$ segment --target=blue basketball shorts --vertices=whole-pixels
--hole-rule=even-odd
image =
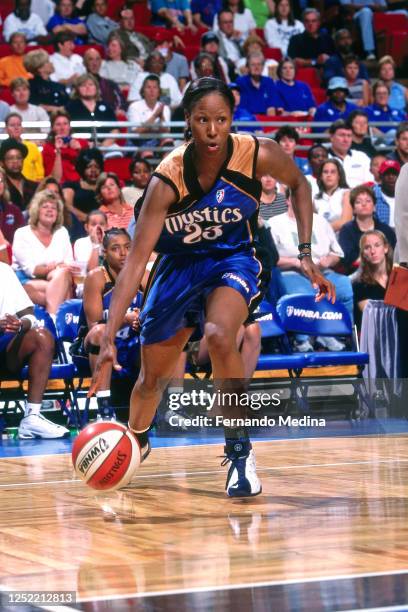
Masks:
[[[148,284],[145,301],[140,317],[141,329],[140,338],[142,344],[150,344],[163,341],[172,337],[181,329],[187,327],[199,327],[202,333],[205,317],[205,305],[207,297],[217,288],[225,286],[233,288],[243,296],[249,309],[260,294],[260,283],[261,265],[251,250],[243,252],[199,256],[185,255],[181,256],[167,255],[160,256],[158,263],[153,269]]]
[[[16,335],[17,334],[11,333],[0,333],[0,371],[4,371],[8,372],[6,361],[7,361],[7,348],[8,346]]]

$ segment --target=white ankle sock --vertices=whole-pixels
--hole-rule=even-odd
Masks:
[[[30,415],[37,415],[40,413],[41,407],[41,403],[36,403],[26,402],[24,413],[25,418],[26,417]]]

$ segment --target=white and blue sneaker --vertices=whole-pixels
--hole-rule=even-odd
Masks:
[[[21,439],[32,439],[36,438],[47,439],[55,439],[69,436],[70,432],[66,427],[53,423],[40,414],[31,414],[21,419],[18,431],[18,437]]]
[[[248,441],[237,440],[236,442],[230,443],[224,447],[225,458],[221,465],[231,462],[227,476],[225,489],[229,497],[245,497],[256,496],[262,492],[262,485],[256,473],[256,462],[251,443]]]

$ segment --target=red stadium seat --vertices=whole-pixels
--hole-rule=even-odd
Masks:
[[[312,67],[307,67],[305,68],[297,68],[296,73],[296,79],[303,82],[307,83],[311,88],[321,88],[321,82],[318,74],[316,69]]]
[[[83,56],[88,49],[94,49],[98,50],[101,55],[102,58],[106,57],[105,56],[105,50],[103,46],[95,43],[95,44],[76,45],[75,48],[74,52],[82,56]]]
[[[404,31],[408,34],[408,19],[405,15],[399,14],[375,12],[373,21],[374,27],[375,32],[379,32],[384,31],[387,35],[395,31]]]
[[[312,87],[311,89],[317,105],[319,105],[325,102],[327,98],[327,95],[326,90],[319,87]]]
[[[277,48],[264,47],[263,50],[263,54],[266,59],[274,59],[279,62],[282,58],[282,54],[281,49]]]
[[[6,102],[10,105],[14,104],[15,102],[14,98],[12,97],[10,89],[7,87],[1,87],[0,92],[0,100]]]
[[[266,42],[265,39],[264,33],[264,29],[262,28],[256,28],[256,33],[262,40]]]
[[[195,57],[199,54],[200,50],[200,45],[186,45],[184,48],[180,47],[176,47],[176,52],[182,55],[184,55],[189,62],[194,60]]]
[[[4,23],[4,20],[9,14],[13,12],[15,7],[15,3],[14,0],[1,0],[0,7],[0,14],[2,18],[2,19]]]
[[[129,169],[130,159],[116,158],[112,158],[114,159],[109,159],[105,160],[104,164],[104,168],[105,172],[113,172],[117,174],[118,178],[122,181],[126,181],[130,180],[130,176]]]

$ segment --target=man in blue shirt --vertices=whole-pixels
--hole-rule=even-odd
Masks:
[[[333,77],[329,82],[327,90],[329,100],[326,102],[318,106],[314,117],[314,121],[327,121],[332,123],[339,119],[347,119],[348,115],[354,110],[357,109],[357,106],[346,101],[346,98],[349,93],[347,82],[345,78],[341,77]],[[316,128],[316,131],[324,131],[328,128]]]
[[[152,18],[152,23],[155,25],[162,25],[175,28],[179,30],[183,30],[185,25],[190,28],[196,29],[193,25],[191,8],[190,4],[190,0],[152,0],[151,4]]]
[[[264,65],[264,58],[262,54],[258,53],[251,53],[248,58],[247,63],[249,74],[238,78],[237,83],[241,93],[241,106],[251,113],[256,114],[275,115],[275,110],[278,104],[278,99],[276,93],[276,88],[273,80],[269,77],[262,76]]]
[[[336,49],[336,53],[331,56],[325,63],[323,67],[323,79],[325,83],[328,83],[332,77],[338,76],[345,77],[344,68],[344,61],[349,55],[353,54],[351,33],[346,29],[344,28],[337,31],[334,36],[334,41]],[[358,78],[368,80],[369,78],[368,72],[366,66],[360,62],[359,69]]]
[[[87,33],[87,28],[83,21],[77,17],[73,17],[74,7],[73,0],[56,0],[56,12],[47,24],[47,29],[50,33],[57,34],[58,32],[65,31],[75,34],[76,37],[74,41],[76,45],[86,43]]]

